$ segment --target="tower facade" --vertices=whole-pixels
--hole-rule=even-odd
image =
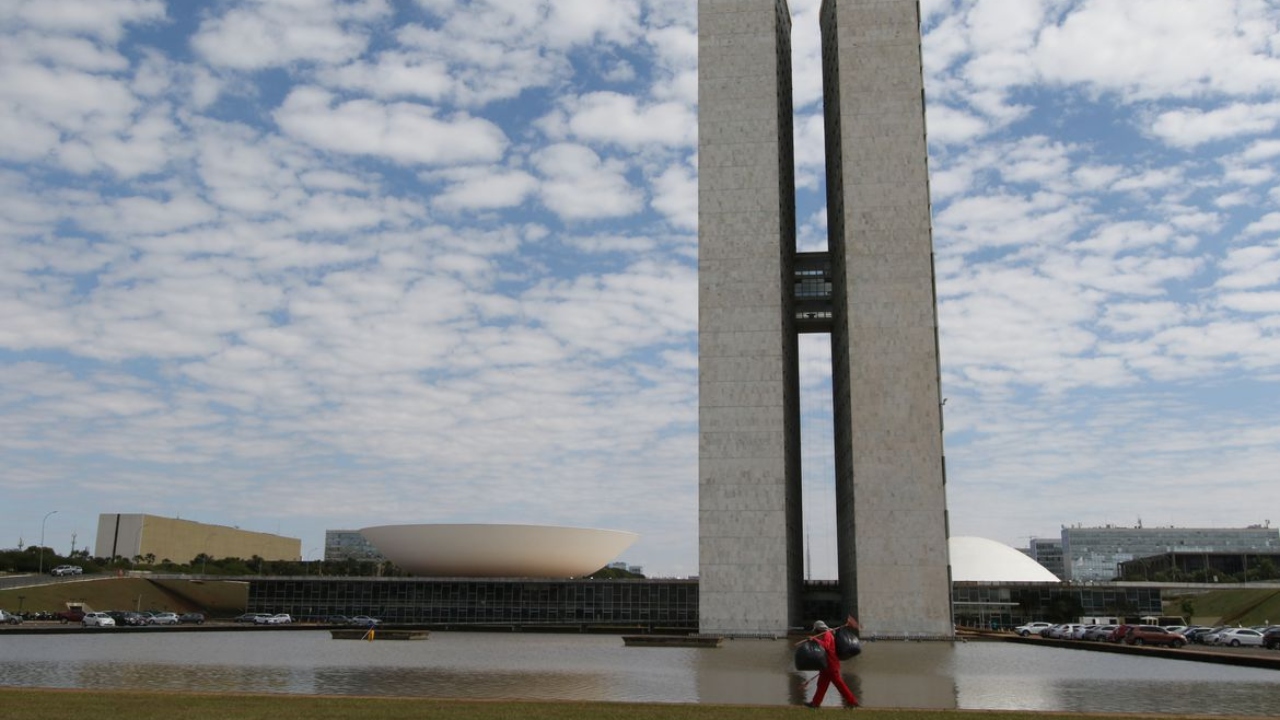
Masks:
[[[799,617],[803,577],[797,343],[800,332],[828,332],[832,341],[838,573],[843,604],[879,635],[949,636],[952,632],[936,321],[918,0],[825,0],[821,13],[829,239],[827,252],[796,255],[789,49],[790,16],[785,0],[699,0],[700,586],[702,631],[731,634],[781,632],[814,619]]]

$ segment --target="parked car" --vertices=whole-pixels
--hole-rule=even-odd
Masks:
[[[63,576],[80,575],[84,572],[81,567],[73,565],[60,565],[50,569],[50,574],[53,576]]]
[[[155,613],[151,618],[150,623],[157,625],[175,625],[179,623],[179,617],[176,613],[170,612],[163,612],[159,613]]]
[[[115,621],[110,615],[105,612],[90,612],[84,614],[81,622],[84,627],[116,627]]]
[[[1206,626],[1192,626],[1182,633],[1187,639],[1189,643],[1202,643],[1204,635],[1213,630],[1213,628]]]
[[[122,617],[117,618],[117,625],[136,626],[141,626],[149,624],[149,617],[138,612],[127,611],[122,613]]]
[[[9,613],[3,610],[0,610],[0,624],[6,624],[15,625],[23,623],[23,617]]]
[[[1264,648],[1269,649],[1280,649],[1280,626],[1276,626],[1270,628],[1263,633],[1262,643]]]
[[[1249,628],[1231,628],[1220,633],[1216,636],[1215,645],[1225,645],[1233,647],[1248,646],[1263,646],[1263,634],[1255,629]]]
[[[1014,628],[1014,632],[1022,637],[1026,637],[1032,635],[1039,635],[1041,631],[1052,627],[1052,624],[1047,622],[1035,621]]]
[[[1055,626],[1049,630],[1047,636],[1054,639],[1072,639],[1072,636],[1075,631],[1084,627],[1083,625],[1075,623],[1068,623]]]
[[[1078,640],[1083,640],[1086,632],[1097,627],[1097,625],[1080,625],[1073,630],[1068,635],[1069,639]]]
[[[1215,645],[1219,636],[1223,633],[1233,629],[1225,626],[1218,626],[1200,636],[1202,644],[1211,645]]]
[[[1105,641],[1113,630],[1118,626],[1114,625],[1095,625],[1085,631],[1081,639],[1088,641]]]
[[[54,618],[65,624],[71,622],[81,622],[85,616],[84,610],[78,607],[73,607],[66,610],[60,611],[54,614]]]
[[[260,616],[254,620],[255,624],[273,625],[284,624],[289,624],[293,622],[292,617],[287,614],[281,613],[272,615],[264,615]]]
[[[202,625],[205,621],[205,617],[202,613],[196,612],[189,612],[178,616],[179,623],[186,624],[193,624]]]
[[[344,615],[331,615],[324,618],[323,622],[327,624],[340,625],[346,625],[351,623],[351,619]]]
[[[1157,645],[1180,648],[1186,644],[1186,638],[1180,634],[1170,632],[1163,627],[1151,625],[1139,625],[1132,628],[1126,637],[1125,642],[1132,645]]]
[[[244,613],[233,618],[233,622],[242,623],[255,623],[258,617],[270,616],[268,613]]]
[[[359,616],[352,617],[350,623],[353,625],[365,627],[376,626],[380,624],[381,620],[367,616],[361,615]]]

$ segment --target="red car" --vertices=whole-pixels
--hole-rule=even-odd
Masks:
[[[1180,648],[1187,644],[1186,638],[1180,634],[1169,631],[1162,627],[1150,625],[1140,625],[1132,627],[1125,639],[1126,644],[1137,645],[1160,645],[1175,648]]]

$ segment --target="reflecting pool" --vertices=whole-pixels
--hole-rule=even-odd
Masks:
[[[331,640],[326,631],[99,633],[95,634],[38,635],[0,634],[0,686],[468,698],[786,705],[805,701],[803,683],[811,674],[792,670],[792,645],[786,640],[729,640],[716,649],[626,647],[618,636],[440,632],[418,641]],[[1280,671],[995,642],[868,642],[862,656],[845,664],[845,675],[865,706],[1106,712],[1131,712],[1273,716],[1280,693]],[[839,704],[838,695],[829,693],[827,704]]]

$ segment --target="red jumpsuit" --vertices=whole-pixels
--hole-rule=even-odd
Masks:
[[[850,706],[858,706],[858,700],[841,677],[840,666],[840,661],[836,653],[834,632],[829,630],[813,638],[825,649],[827,656],[826,668],[819,671],[817,687],[810,705],[816,707],[821,705],[829,685],[834,685],[846,704]]]

